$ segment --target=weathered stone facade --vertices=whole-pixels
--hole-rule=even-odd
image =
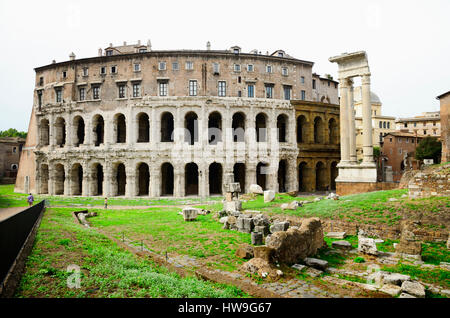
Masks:
[[[17,137],[2,137],[0,140],[0,183],[11,184],[9,183],[14,183],[18,170],[21,151],[25,141],[23,138]]]
[[[34,104],[29,130],[27,159],[16,183],[16,192],[30,191],[55,195],[112,196],[206,196],[223,193],[223,185],[229,182],[239,182],[244,193],[251,184],[258,184],[263,188],[281,192],[298,190],[298,146],[296,140],[296,114],[298,109],[291,100],[300,96],[310,100],[312,93],[312,62],[297,60],[278,50],[273,55],[245,54],[233,48],[229,51],[164,51],[128,52],[77,60],[72,55],[69,61],[36,68],[36,84]],[[308,124],[312,134],[325,136],[316,142],[315,149],[321,151],[328,148],[326,136],[331,135],[334,141],[338,141],[339,121],[338,112],[332,104],[316,103],[308,112],[316,112],[324,124],[314,128],[313,120]],[[329,172],[321,188],[331,181]],[[337,94],[326,99],[336,103]],[[327,133],[331,119],[333,134]],[[338,145],[333,155],[338,162]],[[325,169],[332,165],[327,160]]]
[[[417,172],[410,180],[408,184],[409,194],[410,197],[416,198],[434,196],[450,196],[450,164],[446,164],[436,168],[431,167],[427,169]]]
[[[442,153],[441,162],[450,162],[450,91],[437,97],[440,101],[440,111],[441,127]]]

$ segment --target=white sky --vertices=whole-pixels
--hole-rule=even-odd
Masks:
[[[412,116],[425,111],[438,111],[440,106],[435,96],[450,90],[450,0],[407,1],[315,0],[305,1],[229,0],[137,1],[131,0],[85,1],[56,1],[44,0],[34,1],[0,0],[0,130],[11,128],[27,131],[31,111],[35,76],[33,68],[49,64],[54,59],[58,62],[67,60],[72,50],[78,58],[97,56],[98,48],[106,48],[110,42],[117,46],[123,42],[134,43],[139,39],[144,43],[151,39],[153,50],[180,49],[205,49],[207,40],[211,41],[212,49],[227,49],[234,45],[240,45],[245,53],[255,48],[264,53],[282,49],[294,57],[315,62],[313,71],[322,75],[328,72],[337,79],[337,65],[329,62],[328,58],[342,53],[363,50],[367,51],[372,77],[372,89],[380,98],[383,104],[383,114],[399,117]]]

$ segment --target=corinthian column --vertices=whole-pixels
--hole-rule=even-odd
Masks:
[[[355,163],[357,162],[356,149],[356,132],[355,125],[354,102],[354,96],[353,81],[350,79],[348,79],[348,93],[347,116],[348,123],[349,141],[349,156],[350,162]]]
[[[373,154],[372,133],[372,119],[371,108],[370,85],[370,73],[362,75],[362,106],[363,128],[363,163],[374,164]]]
[[[346,78],[339,79],[340,99],[340,111],[341,123],[340,128],[341,150],[341,163],[345,163],[349,162],[350,158],[349,151],[349,143],[348,120],[348,112],[347,108],[348,100],[348,84]]]

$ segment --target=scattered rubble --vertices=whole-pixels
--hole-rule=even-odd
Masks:
[[[371,238],[363,237],[358,237],[358,252],[370,255],[378,256],[378,251],[376,245],[375,240]]]
[[[333,192],[331,192],[325,199],[339,200],[340,196]]]
[[[186,207],[182,210],[184,221],[192,221],[196,220],[196,219],[198,215],[198,209],[190,207]]]
[[[287,231],[289,227],[289,222],[285,221],[283,222],[276,222],[272,225],[270,227],[270,232],[273,233],[279,232],[282,231]]]
[[[264,191],[264,201],[265,203],[272,202],[275,198],[275,192],[272,190],[268,190]]]
[[[305,258],[304,260],[305,264],[311,267],[322,270],[326,270],[328,266],[328,262],[327,261],[315,258]]]
[[[254,257],[254,252],[253,247],[247,244],[247,245],[239,247],[236,251],[236,256],[243,259],[250,259]]]
[[[416,239],[416,235],[412,232],[415,226],[415,223],[410,221],[404,221],[401,225],[402,230],[401,233],[400,242],[396,246],[395,250],[398,255],[402,257],[407,257],[409,256],[421,260],[422,245],[420,241]]]
[[[346,232],[329,232],[325,235],[330,238],[340,239],[344,239],[346,236]]]
[[[263,194],[264,192],[261,186],[260,186],[256,184],[251,184],[249,188],[249,192],[255,194]]]
[[[426,297],[425,296],[425,289],[423,285],[417,282],[405,281],[404,281],[401,286],[402,293],[406,293],[415,297],[422,298]]]
[[[346,250],[350,250],[352,249],[352,245],[347,241],[343,240],[344,241],[336,241],[332,242],[332,247],[334,248]]]

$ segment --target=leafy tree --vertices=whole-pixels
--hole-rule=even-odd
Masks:
[[[373,149],[373,154],[374,158],[379,158],[380,156],[380,147],[374,146]]]
[[[419,160],[428,159],[434,159],[434,163],[439,163],[440,161],[442,146],[441,142],[436,139],[436,138],[429,136],[421,140],[416,149],[415,158]]]
[[[27,132],[20,132],[13,128],[11,128],[9,129],[4,131],[0,131],[0,137],[17,137],[26,138],[27,134]]]

